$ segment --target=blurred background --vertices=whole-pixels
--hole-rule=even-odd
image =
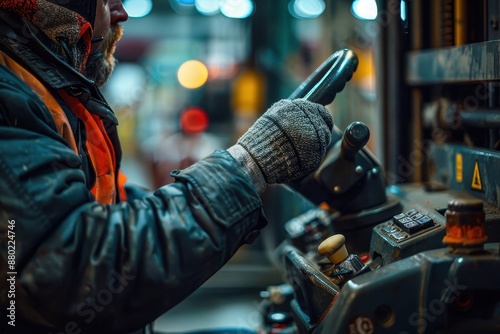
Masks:
[[[218,148],[227,148],[273,103],[290,95],[322,62],[338,49],[349,48],[358,55],[359,65],[354,77],[328,107],[338,127],[343,130],[351,121],[362,121],[370,127],[371,137],[367,147],[382,161],[384,150],[377,143],[381,142],[381,114],[377,101],[375,61],[378,51],[376,39],[380,22],[376,23],[377,3],[373,0],[123,0],[130,18],[124,25],[124,36],[117,46],[116,55],[118,62],[116,70],[102,91],[120,120],[119,128],[124,154],[123,168],[130,181],[154,188],[172,182],[169,173],[172,169],[186,167]],[[259,314],[260,292],[269,285],[281,283],[281,278],[265,252],[277,242],[284,222],[309,208],[309,203],[286,189],[270,186],[264,197],[266,211],[270,224],[261,238],[251,245],[243,247],[224,268],[189,298],[156,321],[156,329],[179,331],[203,328],[237,326],[257,328],[260,323]],[[401,19],[404,24],[405,1],[401,1]]]

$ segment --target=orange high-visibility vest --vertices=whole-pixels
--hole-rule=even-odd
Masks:
[[[96,178],[90,190],[98,203],[105,204],[111,204],[115,203],[119,200],[124,201],[126,197],[124,185],[126,181],[126,177],[121,171],[116,169],[116,154],[112,143],[99,116],[89,112],[77,98],[69,95],[64,90],[57,91],[64,101],[74,114],[82,121],[85,126],[86,136],[85,147],[90,161],[95,172]],[[70,147],[79,155],[75,138],[65,112],[49,90],[33,75],[18,63],[0,51],[0,63],[6,66],[19,76],[42,100],[51,112],[57,128],[58,133],[65,139]]]

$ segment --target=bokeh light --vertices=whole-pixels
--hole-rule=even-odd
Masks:
[[[321,15],[324,11],[326,7],[324,0],[291,0],[288,5],[288,9],[291,15],[297,18],[302,18],[300,19],[309,18],[315,18]]]
[[[357,18],[361,20],[375,20],[378,14],[378,10],[376,0],[354,0],[351,6],[351,11],[353,15]],[[406,13],[407,11],[406,6],[406,2],[403,0],[400,3],[400,14],[402,21],[406,21]]]
[[[177,77],[179,82],[183,87],[191,89],[199,88],[205,84],[208,78],[208,70],[205,64],[200,61],[196,60],[190,60],[183,63],[179,68],[177,73]]]
[[[220,10],[223,15],[230,18],[234,18],[241,19],[249,17],[253,12],[255,7],[253,1],[249,0],[224,0],[220,5]]]
[[[152,0],[125,0],[124,2],[123,0],[123,5],[127,12],[130,18],[131,17],[138,18],[143,17],[147,15],[152,11],[153,5]]]
[[[199,13],[203,14],[204,15],[213,15],[219,13],[220,9],[220,1],[218,0],[196,0],[195,2],[195,6]]]
[[[351,6],[351,11],[354,16],[359,19],[364,20],[372,20],[376,19],[378,10],[377,5],[375,0],[354,0]]]
[[[198,107],[189,107],[181,114],[180,119],[180,125],[183,132],[190,134],[200,133],[206,130],[209,123],[209,119],[207,113],[202,109]]]

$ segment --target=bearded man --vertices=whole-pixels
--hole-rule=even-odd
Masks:
[[[232,147],[217,150],[204,159],[181,171],[169,171],[176,181],[151,192],[126,183],[126,178],[120,170],[121,152],[116,129],[119,122],[98,89],[106,82],[114,67],[113,52],[122,32],[121,24],[128,16],[120,0],[0,0],[0,282],[0,333],[146,333],[147,325],[188,296],[226,263],[242,244],[253,242],[266,223],[260,196],[268,183],[283,183],[302,178],[315,170],[322,161],[331,137],[332,117],[324,106],[303,100],[282,100],[271,106]]]

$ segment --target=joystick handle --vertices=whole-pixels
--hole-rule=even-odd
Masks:
[[[368,141],[370,137],[370,132],[368,126],[361,122],[357,121],[352,123],[348,125],[344,132],[341,144],[341,156],[346,159],[352,161],[357,153],[361,149],[365,146]]]
[[[325,256],[329,259],[332,264],[336,265],[340,263],[348,258],[349,254],[345,245],[345,237],[341,234],[336,234],[324,240],[318,247],[318,254]]]

